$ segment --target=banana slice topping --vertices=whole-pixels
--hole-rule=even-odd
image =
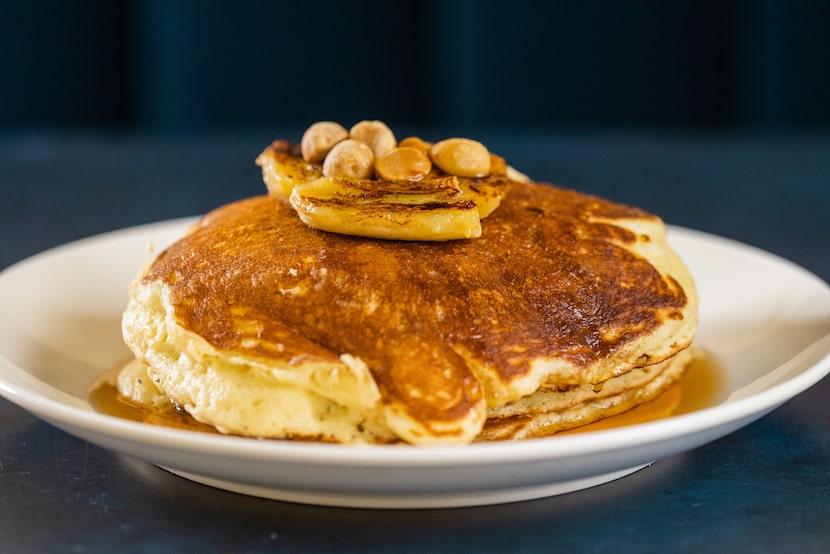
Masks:
[[[398,143],[390,129],[380,121],[362,121],[348,131],[335,122],[318,122],[308,128],[299,147],[284,141],[275,141],[256,159],[270,194],[289,202],[303,222],[313,228],[325,231],[379,239],[415,241],[445,241],[480,237],[482,230],[481,221],[496,209],[513,181],[528,179],[505,164],[503,159],[490,153],[482,143],[468,139],[452,138],[431,145],[416,137],[409,137]]]

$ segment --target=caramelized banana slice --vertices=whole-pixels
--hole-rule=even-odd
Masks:
[[[320,165],[307,162],[301,157],[299,146],[283,140],[277,140],[270,145],[257,157],[256,162],[261,168],[264,181],[270,195],[279,198],[288,199],[295,186],[314,180],[322,176],[322,169]]]
[[[449,176],[415,182],[405,181],[383,181],[380,188],[378,181],[322,177],[312,181],[296,185],[290,196],[290,203],[305,224],[320,230],[366,237],[395,240],[419,240],[442,241],[477,237],[481,235],[479,210],[474,200],[465,197],[458,185],[457,177]]]
[[[484,219],[494,211],[508,192],[512,181],[521,179],[511,179],[511,169],[506,163],[504,159],[491,153],[491,174],[484,178],[459,178],[459,185],[464,197],[475,202],[479,212],[480,219]],[[513,171],[514,176],[520,175],[527,181],[527,177]]]
[[[289,201],[302,220],[309,226],[328,231],[384,239],[440,241],[478,237],[481,233],[481,220],[494,211],[508,192],[513,181],[528,179],[509,167],[501,157],[491,154],[491,174],[482,178],[466,178],[434,171],[420,181],[375,179],[361,180],[324,176],[320,165],[306,162],[300,155],[299,147],[286,141],[275,141],[256,158],[270,195]]]

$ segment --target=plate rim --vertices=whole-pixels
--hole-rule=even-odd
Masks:
[[[79,401],[83,401],[35,378],[26,369],[18,367],[0,354],[0,395],[42,419],[72,424],[96,433],[105,431],[131,440],[169,447],[183,445],[203,453],[219,454],[216,450],[233,449],[232,459],[243,453],[249,460],[269,460],[278,455],[281,460],[303,462],[314,461],[323,465],[380,467],[422,465],[446,466],[450,465],[477,466],[543,459],[554,460],[596,454],[620,446],[629,447],[702,431],[715,425],[769,411],[804,391],[830,373],[830,339],[824,337],[797,355],[816,350],[825,354],[794,376],[763,390],[734,401],[725,400],[719,404],[670,418],[582,434],[534,439],[512,443],[506,449],[499,443],[476,443],[462,447],[412,447],[408,445],[350,445],[265,441],[241,437],[209,435],[129,421],[58,401],[30,389],[16,387],[7,380],[9,371],[25,373],[41,385]],[[177,232],[197,220],[199,216],[187,216],[118,229],[82,238],[53,247],[17,262],[0,271],[0,286],[7,275],[54,256],[129,236]],[[812,280],[830,295],[830,287],[817,275],[781,256],[733,239],[686,227],[667,225],[669,242],[687,239],[706,242],[714,241],[721,245],[742,250],[752,255],[763,257]],[[331,464],[326,463],[332,452],[338,452]],[[563,443],[568,447],[567,452],[559,452]],[[731,415],[725,418],[721,413],[728,409]],[[685,433],[677,433],[677,427],[685,428]]]
[[[71,241],[48,249],[19,261],[0,271],[0,287],[6,274],[21,270],[46,258],[83,247],[92,246],[102,241],[118,239],[125,235],[138,235],[174,231],[183,228],[197,220],[198,216],[182,217],[117,229]],[[751,251],[794,270],[824,286],[830,296],[830,287],[817,275],[783,257],[751,245],[704,231],[667,224],[670,241],[688,239],[700,241],[711,241]],[[824,359],[794,377],[746,397],[729,403],[731,407],[740,408],[742,412],[753,410],[742,406],[755,403],[758,396],[769,396],[773,399],[765,399],[764,404],[772,404],[780,397],[787,397],[791,392],[782,392],[782,388],[794,388],[803,391],[830,372],[830,368],[822,372],[823,365],[830,364],[830,359]],[[586,435],[593,437],[601,433],[604,437],[618,435],[625,429],[647,427],[658,428],[663,421],[687,420],[689,416],[707,414],[725,404],[720,404],[662,420],[629,425],[619,428],[592,432]],[[83,417],[99,416],[122,423],[133,424],[143,430],[148,424],[129,421],[97,412],[69,406],[47,398],[54,408],[67,409]],[[26,399],[26,391],[17,390],[6,382],[4,371],[0,371],[0,390],[22,400]],[[0,353],[0,369],[6,366],[28,374],[28,370],[18,367]],[[293,446],[316,446],[341,448],[345,445],[310,444],[285,441],[273,441]],[[189,436],[194,435],[192,431],[165,428],[149,425],[154,430],[172,431],[174,436],[182,434]],[[558,441],[574,439],[574,443],[585,442],[581,434],[556,437]],[[534,444],[548,439],[543,438],[516,442],[511,444]],[[365,447],[374,450],[382,448],[396,449],[400,447],[384,445],[372,445]],[[28,391],[33,395],[27,402],[30,407],[38,400],[36,392]],[[478,443],[467,446],[471,448],[486,448],[491,443]],[[824,340],[820,339],[807,349],[822,348]],[[444,447],[419,447],[418,450],[439,451]],[[239,439],[246,442],[251,440],[244,437],[219,436],[223,439]],[[39,382],[61,394],[69,394],[52,387],[48,382]],[[790,384],[794,379],[806,381],[810,384]],[[447,451],[456,452],[458,447],[446,447]],[[347,448],[356,450],[363,447],[355,445]],[[830,358],[830,347],[828,353],[825,358]]]

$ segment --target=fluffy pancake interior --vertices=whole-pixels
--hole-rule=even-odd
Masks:
[[[130,366],[118,376],[119,392],[138,404],[156,406],[167,399],[202,422],[214,425],[222,432],[259,437],[289,437],[349,443],[358,442],[388,442],[396,438],[385,426],[376,422],[380,394],[364,362],[349,356],[292,355],[263,358],[221,352],[201,337],[185,329],[177,323],[167,289],[163,284],[155,282],[134,287],[122,324],[125,340],[139,355],[140,366]],[[286,352],[278,343],[267,346],[275,353]]]

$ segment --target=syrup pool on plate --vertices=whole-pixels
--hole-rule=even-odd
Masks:
[[[212,433],[219,433],[214,427],[197,421],[185,411],[177,409],[171,404],[168,410],[155,410],[134,404],[123,397],[119,394],[115,383],[120,367],[105,373],[90,390],[89,397],[89,402],[93,409],[100,413],[129,420],[167,427]]]
[[[703,353],[694,359],[677,383],[652,400],[635,407],[623,413],[589,424],[556,434],[571,434],[603,430],[652,421],[688,413],[715,405],[724,397],[724,384],[722,378],[724,374],[712,356]]]

